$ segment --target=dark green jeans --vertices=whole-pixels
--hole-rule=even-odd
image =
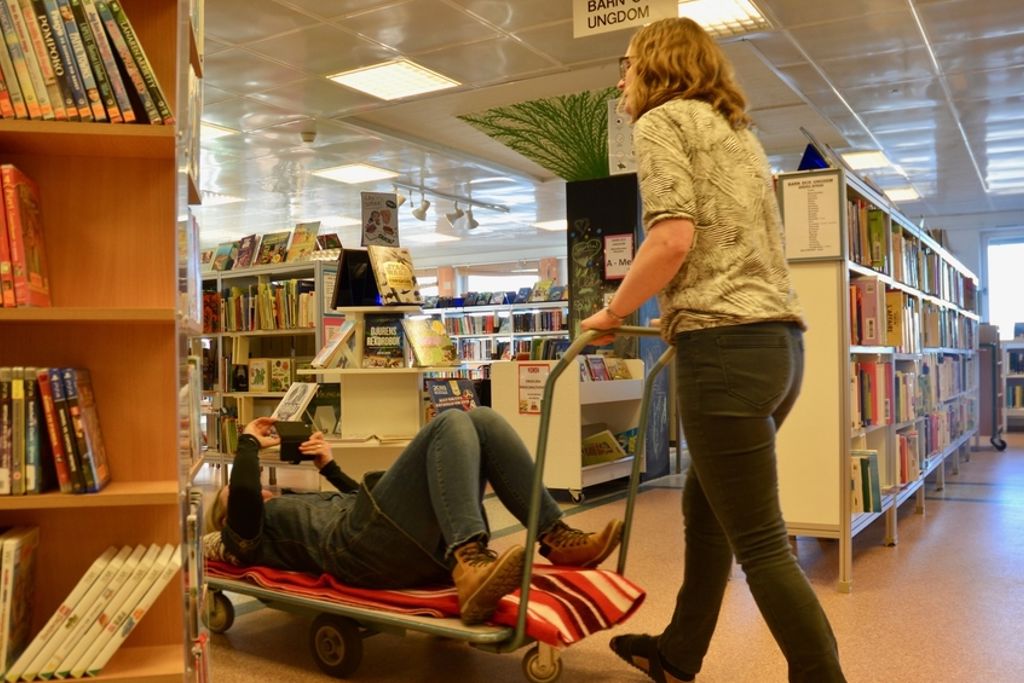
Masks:
[[[692,462],[685,483],[682,502],[685,530],[685,573],[672,620],[658,641],[663,658],[685,672],[699,672],[716,624],[734,556],[741,566],[757,605],[789,664],[789,681],[808,683],[843,681],[834,634],[812,588],[792,554],[779,502],[775,446],[776,432],[796,400],[802,380],[804,359],[801,329],[793,323],[770,322],[707,329],[679,334],[675,340],[677,382],[683,427]]]

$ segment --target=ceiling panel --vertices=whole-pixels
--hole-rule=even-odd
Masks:
[[[890,0],[845,0],[841,2],[808,2],[804,0],[757,0],[756,4],[762,8],[781,23],[781,25],[790,29],[802,26],[832,22],[862,17],[867,14],[879,13],[892,11],[894,3]]]
[[[625,53],[629,40],[629,34],[625,32],[612,32],[578,38],[573,38],[572,21],[559,23],[515,32],[516,37],[553,58],[563,64],[573,64],[591,62],[599,60],[617,63],[617,59]]]
[[[941,2],[920,5],[918,12],[930,41],[934,43],[957,42],[1020,33],[1024,25],[1024,4],[1017,0],[985,0],[983,7],[975,0],[956,0],[949,2]]]
[[[278,125],[282,123],[304,118],[304,113],[300,111],[282,109],[266,103],[243,97],[233,97],[204,107],[203,120],[239,131],[251,131]]]
[[[568,20],[572,18],[572,5],[568,2],[553,2],[549,0],[516,0],[516,2],[496,2],[492,0],[450,0],[451,4],[457,5],[501,29],[512,32],[528,27]]]
[[[294,7],[322,19],[328,20],[346,16],[394,4],[397,0],[283,0],[280,4]]]
[[[237,93],[244,94],[279,86],[283,84],[303,79],[305,75],[301,70],[282,65],[255,55],[243,49],[233,48],[207,57],[204,64],[205,70],[204,84]]]
[[[474,42],[496,37],[498,33],[470,15],[438,0],[413,0],[358,14],[338,21],[339,26],[406,54],[411,54],[448,47],[454,44]]]
[[[314,75],[329,75],[365,65],[394,59],[399,54],[394,51],[330,24],[319,24],[281,36],[253,43],[247,46],[253,53],[270,58],[278,62]],[[345,49],[338,49],[342,44]]]
[[[343,112],[355,111],[378,105],[379,100],[370,96],[321,78],[310,78],[280,87],[252,94],[253,98],[270,105],[301,112],[309,116],[331,117]]]
[[[261,0],[256,6],[249,0],[211,0],[205,3],[205,31],[207,36],[228,44],[240,44],[265,38],[313,24],[317,20],[271,1]]]
[[[938,43],[933,46],[936,57],[944,72],[969,71],[976,71],[1017,67],[1024,63],[1024,35],[1015,33],[997,37],[959,42]]]
[[[485,84],[519,78],[529,74],[550,70],[554,65],[552,61],[525,47],[519,42],[509,37],[501,37],[465,45],[460,45],[420,55],[416,62],[462,83]]]
[[[790,33],[794,40],[816,61],[848,58],[858,55],[869,55],[918,48],[923,45],[922,37],[913,22],[908,9],[900,3],[889,3],[901,9],[880,14],[870,14],[847,20],[812,26],[793,28]]]

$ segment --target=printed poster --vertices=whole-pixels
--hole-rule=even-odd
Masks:
[[[624,279],[632,263],[633,257],[633,235],[629,233],[606,235],[604,239],[604,280],[619,280]]]
[[[520,363],[518,367],[519,405],[519,414],[540,414],[542,400],[547,379],[550,372],[550,367],[548,363]]]
[[[399,246],[398,221],[398,207],[396,193],[361,192],[362,219],[361,246],[375,245],[394,246]]]

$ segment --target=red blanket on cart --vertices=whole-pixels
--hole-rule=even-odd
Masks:
[[[591,634],[625,621],[643,602],[646,592],[617,573],[605,570],[582,570],[546,565],[534,565],[529,601],[526,631],[532,639],[559,647],[569,645]],[[400,613],[441,617],[459,615],[455,587],[446,586],[422,589],[389,590],[356,588],[341,583],[327,574],[319,576],[264,567],[242,567],[215,561],[206,561],[206,576],[250,582],[264,588],[342,604]],[[515,626],[520,590],[502,598],[492,622],[500,625]]]

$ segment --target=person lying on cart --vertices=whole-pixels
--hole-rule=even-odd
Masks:
[[[318,431],[299,446],[302,453],[312,456],[320,473],[338,492],[276,494],[261,487],[258,450],[279,444],[272,418],[258,418],[247,424],[239,441],[229,484],[220,490],[210,508],[207,527],[214,530],[203,538],[207,557],[244,566],[257,565],[316,574],[327,573],[347,584],[366,588],[393,589],[454,582],[463,623],[478,624],[491,618],[500,599],[521,585],[525,549],[518,545],[498,554],[488,547],[489,531],[481,501],[488,482],[503,505],[525,526],[527,520],[534,467],[529,451],[514,429],[496,411],[480,406],[470,411],[446,410],[421,429],[387,472],[369,473],[361,484],[348,477],[334,460],[330,445]],[[542,490],[539,524],[540,551],[552,564],[585,568],[595,567],[612,553],[621,539],[622,520],[611,520],[600,533],[586,533],[565,525],[560,508],[546,490]]]

